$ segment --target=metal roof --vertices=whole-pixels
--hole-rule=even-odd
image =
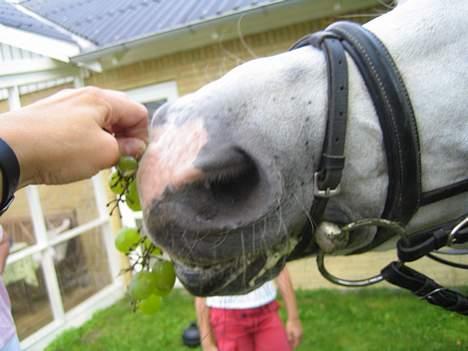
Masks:
[[[69,42],[73,42],[71,37],[58,31],[52,27],[45,24],[34,18],[23,13],[17,9],[11,4],[3,0],[0,0],[0,24],[17,29],[25,31],[31,32],[42,35],[52,38],[61,40]]]
[[[292,0],[114,0],[110,1],[96,0],[22,0],[20,4],[33,12],[73,33],[94,43],[99,47],[126,41],[148,35],[188,26],[195,23],[253,9],[275,3],[284,2]]]

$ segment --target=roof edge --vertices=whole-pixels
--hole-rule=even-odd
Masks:
[[[81,65],[99,64],[103,69],[102,59],[109,57],[113,57],[112,61],[116,61],[114,67],[121,64],[127,64],[131,62],[121,63],[122,58],[126,57],[131,50],[141,48],[147,45],[166,42],[170,43],[188,33],[192,34],[221,25],[229,24],[241,19],[247,14],[255,16],[255,18],[261,19],[261,15],[272,15],[279,17],[286,18],[278,13],[283,10],[290,12],[290,8],[295,8],[296,14],[299,18],[286,19],[287,23],[283,23],[278,25],[274,22],[270,25],[264,28],[260,28],[257,32],[268,30],[285,25],[288,25],[326,16],[336,15],[378,4],[380,0],[343,0],[336,3],[332,3],[328,0],[317,0],[313,2],[309,0],[294,0],[290,1],[280,0],[276,0],[275,2],[259,5],[253,8],[227,13],[222,16],[196,21],[183,26],[177,27],[172,29],[135,38],[128,41],[123,41],[99,48],[95,50],[80,53],[70,58],[71,62]],[[184,49],[190,49],[204,45],[211,44],[207,38],[205,43],[197,43],[201,45],[184,46]],[[172,52],[165,51],[151,57],[157,57],[174,52],[178,51],[177,48],[171,47]],[[248,35],[255,33],[254,31],[242,33]],[[226,37],[224,40],[233,39]]]
[[[79,53],[79,47],[75,44],[46,36],[36,33],[23,30],[0,24],[0,42],[12,46],[39,54],[43,56],[55,59],[66,63],[70,62],[70,58]]]
[[[20,3],[13,0],[6,0],[19,11],[28,16],[33,18],[42,23],[53,28],[59,32],[68,36],[81,48],[85,49],[89,49],[96,48],[96,45],[92,42],[70,31],[64,27],[46,18],[24,6]]]
[[[240,10],[242,11],[231,11],[221,16],[212,17],[187,23],[182,26],[172,28],[168,30],[141,36],[125,41],[121,41],[101,47],[97,48],[94,50],[83,52],[71,58],[72,61],[89,60],[93,60],[105,55],[116,53],[120,51],[124,51],[168,35],[191,31],[196,28],[202,26],[208,26],[217,23],[221,23],[248,13],[260,11],[264,9],[294,3],[306,2],[308,0],[295,0],[286,2],[285,0],[275,0],[274,2],[267,4],[261,4],[251,8]]]

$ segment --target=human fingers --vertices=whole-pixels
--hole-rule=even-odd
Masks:
[[[288,340],[290,345],[293,349],[298,347],[301,341],[302,335],[302,329],[294,323],[288,323],[287,328],[287,332]]]
[[[107,103],[109,108],[106,115],[99,121],[104,129],[114,134],[117,139],[122,138],[135,138],[147,142],[148,138],[148,112],[144,106],[131,100],[124,93],[112,90],[103,89],[98,91],[99,96]]]
[[[32,105],[33,107],[44,106],[48,108],[52,105],[58,106],[63,105],[70,107],[72,106],[85,108],[86,107],[95,109],[94,118],[100,127],[114,135],[117,139],[124,138],[135,138],[141,140],[146,143],[148,139],[148,112],[143,105],[132,100],[123,92],[89,86],[84,88],[74,89],[65,89],[55,94],[36,102]]]
[[[296,336],[292,334],[290,335],[288,335],[288,342],[289,344],[291,349],[294,349],[298,347],[299,346],[299,342]]]
[[[303,333],[302,328],[303,327],[299,327],[296,331],[295,336],[295,347],[298,347],[302,340]]]
[[[299,339],[298,335],[294,335],[292,342],[292,345],[293,349],[294,349],[298,347],[300,343],[300,337]]]

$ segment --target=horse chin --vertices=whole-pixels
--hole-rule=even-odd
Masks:
[[[273,266],[265,254],[255,256],[238,258],[231,261],[209,266],[198,266],[188,264],[176,259],[173,259],[177,275],[182,284],[186,287],[189,292],[196,296],[217,296],[239,294],[243,294],[253,290],[267,281],[273,279],[281,270],[284,264],[284,260],[278,260]]]
[[[276,276],[284,265],[287,256],[297,239],[286,240],[284,236],[273,235],[273,230],[268,231],[268,239],[261,240],[262,236],[257,234],[260,228],[251,223],[238,227],[234,226],[224,230],[219,230],[218,226],[210,227],[208,222],[198,221],[197,230],[188,230],[187,222],[193,225],[194,213],[179,202],[155,202],[152,207],[145,211],[145,229],[155,244],[161,247],[170,257],[174,264],[179,281],[195,296],[207,296],[241,294],[252,290]]]

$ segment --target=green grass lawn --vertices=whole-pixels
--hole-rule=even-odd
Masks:
[[[382,289],[345,290],[344,291],[330,290],[297,291],[304,331],[303,343],[298,350],[307,351],[353,351],[358,350],[399,351],[436,351],[468,350],[468,318],[448,312],[419,300],[406,292]],[[124,300],[105,310],[99,312],[82,327],[66,331],[48,347],[46,351],[71,351],[78,350],[101,351],[174,351],[191,350],[182,345],[181,338],[182,331],[195,317],[192,300],[189,295],[181,291],[175,291],[167,298],[160,312],[156,315],[151,317],[131,312],[128,301]]]

